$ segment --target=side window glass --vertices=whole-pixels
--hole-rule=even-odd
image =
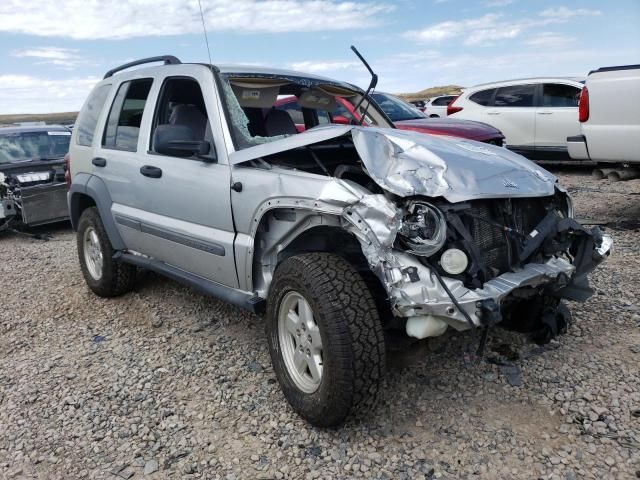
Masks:
[[[94,89],[91,93],[84,107],[77,118],[75,127],[78,132],[76,139],[77,145],[91,146],[94,137],[98,119],[106,101],[106,99],[111,88],[111,84],[105,84]]]
[[[494,104],[495,107],[532,107],[534,103],[535,85],[511,85],[513,86],[502,87],[497,89]]]
[[[561,84],[543,84],[543,90],[542,107],[577,107],[581,90],[573,86]]]
[[[141,79],[122,83],[119,88],[110,111],[103,140],[103,146],[106,148],[111,148],[129,151],[136,151],[142,117],[147,99],[152,83],[152,79]]]
[[[475,93],[470,96],[469,100],[480,105],[485,106],[489,106],[494,93],[496,89],[490,89],[486,90],[482,90]]]
[[[166,78],[161,91],[160,98],[156,109],[151,136],[152,144],[151,151],[156,151],[153,142],[155,130],[159,125],[177,125],[188,127],[191,133],[193,141],[212,141],[210,124],[201,88],[196,79],[181,77]]]
[[[434,99],[433,105],[436,106],[447,106],[451,101],[454,97],[443,97],[435,100]]]
[[[325,125],[331,123],[328,112],[324,110],[317,110],[318,120],[318,124],[321,125]]]

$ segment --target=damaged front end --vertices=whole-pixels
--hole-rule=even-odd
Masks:
[[[507,327],[522,331],[533,331],[540,326],[546,311],[536,306],[558,307],[560,299],[584,301],[594,292],[589,287],[587,275],[610,254],[612,239],[603,235],[597,227],[585,228],[573,219],[573,209],[569,195],[559,187],[551,176],[533,164],[511,169],[508,174],[488,175],[481,168],[496,169],[496,161],[476,167],[478,171],[468,189],[460,189],[469,171],[452,171],[450,162],[405,137],[396,143],[394,134],[365,139],[353,136],[369,175],[395,195],[367,195],[357,203],[346,208],[343,214],[348,229],[358,237],[367,260],[388,294],[393,315],[406,319],[406,333],[414,339],[440,335],[450,326],[460,331],[501,322]],[[416,160],[416,153],[425,157],[431,155],[436,161]],[[508,192],[515,187],[527,192],[527,196]],[[548,330],[554,333],[562,327],[551,323]],[[490,161],[499,153],[487,148]]]
[[[48,165],[37,168],[11,165],[0,172],[0,230],[11,228],[15,223],[33,226],[60,221],[68,219],[68,209],[66,201],[67,188],[64,179],[64,169],[62,165]]]

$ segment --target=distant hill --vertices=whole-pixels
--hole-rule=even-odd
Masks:
[[[463,87],[456,85],[449,85],[445,86],[440,86],[427,88],[423,90],[413,93],[402,93],[397,95],[408,101],[418,100],[422,100],[436,96],[443,95],[459,95],[462,91]]]
[[[39,114],[16,114],[0,115],[0,125],[7,125],[14,124],[18,122],[38,122],[43,121],[47,124],[73,124],[79,112],[63,112],[61,113]]]

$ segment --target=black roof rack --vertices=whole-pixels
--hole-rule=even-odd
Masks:
[[[177,57],[170,55],[165,55],[161,56],[150,57],[146,58],[127,63],[115,68],[110,70],[105,74],[104,79],[111,77],[113,74],[131,67],[144,64],[158,62],[162,62],[166,65],[172,64],[173,65],[177,64],[181,64],[181,62]]]

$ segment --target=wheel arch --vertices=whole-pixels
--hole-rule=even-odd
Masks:
[[[91,207],[96,207],[99,213],[106,232],[112,245],[115,250],[121,250],[125,249],[125,245],[116,226],[115,222],[111,213],[112,200],[106,185],[99,177],[84,173],[80,173],[74,176],[68,195],[68,204],[71,222],[74,230],[77,230],[78,222],[83,211]]]
[[[391,310],[387,294],[378,277],[373,273],[363,252],[361,244],[354,234],[344,229],[340,214],[312,209],[301,209],[284,207],[271,209],[263,214],[259,221],[254,237],[251,267],[251,286],[262,298],[267,298],[273,274],[280,264],[287,259],[299,254],[322,252],[335,254],[343,258],[353,266],[364,279],[378,305],[381,317],[386,317]]]

